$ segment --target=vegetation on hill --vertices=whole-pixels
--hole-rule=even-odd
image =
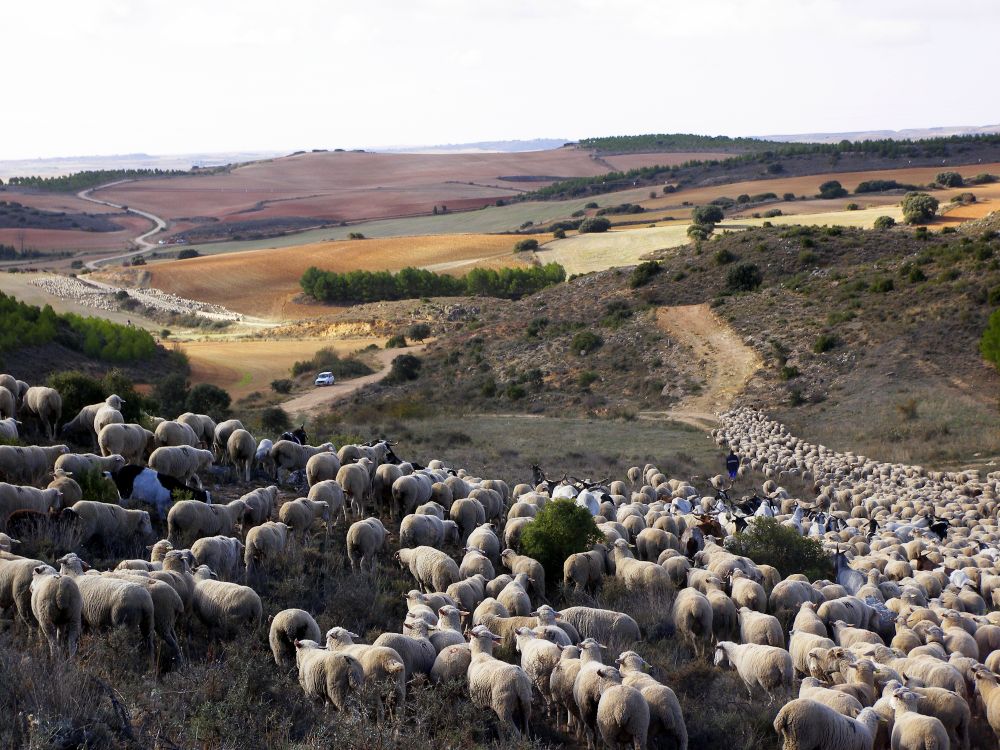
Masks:
[[[43,308],[22,303],[13,297],[0,292],[0,354],[31,346],[43,345],[53,341],[85,354],[89,357],[107,362],[127,362],[150,359],[156,351],[156,345],[152,336],[145,330],[113,323],[105,319],[68,313],[58,315],[48,304]]]
[[[603,153],[622,152],[661,152],[716,151],[758,151],[773,150],[775,142],[753,138],[688,134],[651,134],[628,136],[611,136],[581,139],[578,144],[582,148],[595,150]]]
[[[321,270],[315,267],[309,267],[300,279],[300,286],[307,295],[325,303],[360,303],[387,300],[411,299],[434,296],[483,296],[516,299],[565,280],[565,272],[561,265],[552,263],[541,266],[500,268],[496,270],[479,268],[474,269],[464,276],[451,276],[414,268],[405,268],[398,272],[382,271],[375,272],[358,270],[344,273]]]
[[[60,211],[48,211],[25,205],[12,201],[0,201],[0,228],[73,230],[97,232],[112,232],[120,230],[124,227],[113,222],[110,214],[69,213]]]
[[[40,251],[27,248],[23,250],[19,250],[13,246],[0,244],[0,261],[13,261],[34,259],[43,257],[47,257],[51,254],[44,253]]]
[[[101,185],[121,180],[187,174],[187,172],[180,170],[142,169],[118,169],[116,170],[90,170],[78,172],[67,175],[45,177],[37,176],[17,176],[9,178],[8,182],[9,186],[24,187],[54,192],[76,192]]]

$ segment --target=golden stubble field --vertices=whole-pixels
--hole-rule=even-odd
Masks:
[[[274,319],[292,319],[325,315],[331,312],[330,306],[296,304],[294,298],[300,294],[299,278],[312,265],[328,271],[344,272],[353,270],[394,271],[410,266],[462,275],[475,266],[507,266],[522,263],[512,252],[518,238],[507,235],[442,235],[432,236],[326,242],[287,248],[252,251],[161,263],[147,266],[150,286],[187,298],[214,303],[244,314]]]

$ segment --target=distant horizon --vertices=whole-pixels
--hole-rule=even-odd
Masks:
[[[288,148],[204,149],[176,152],[158,152],[146,150],[112,153],[66,154],[26,157],[7,157],[0,155],[0,164],[31,162],[48,162],[93,159],[177,159],[183,157],[218,157],[226,155],[239,155],[274,158],[304,152],[328,152],[336,150],[393,153],[405,153],[411,150],[469,149],[489,144],[529,144],[542,142],[563,144],[575,143],[588,138],[649,135],[649,132],[591,134],[577,138],[553,138],[549,137],[484,139],[473,141],[393,144],[373,146],[328,147],[318,146]],[[815,131],[796,133],[755,134],[751,135],[724,133],[684,133],[709,137],[718,136],[780,141],[776,139],[787,138],[794,142],[810,137],[825,139],[873,134],[898,135],[900,140],[912,138],[905,133],[940,131],[972,131],[979,134],[1000,133],[1000,123],[976,125],[937,125],[922,127],[907,127],[895,129],[874,127],[850,131]],[[560,146],[550,145],[531,150],[543,150]],[[681,131],[656,131],[665,134]],[[492,152],[503,152],[502,148]],[[483,149],[484,154],[492,151]],[[939,137],[932,134],[925,137]]]

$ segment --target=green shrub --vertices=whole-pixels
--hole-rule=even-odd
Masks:
[[[423,341],[431,335],[431,328],[429,324],[425,323],[415,323],[408,328],[406,335],[412,340],[419,341]]]
[[[800,252],[798,258],[799,262],[804,265],[814,265],[819,259],[819,255],[812,250],[805,249]]]
[[[527,391],[522,385],[515,383],[510,383],[505,390],[505,394],[510,400],[514,401],[522,399],[527,395]]]
[[[179,260],[181,260],[193,258],[200,257],[199,251],[193,248],[185,248],[178,253],[177,258]]]
[[[296,377],[308,372],[330,371],[337,379],[348,379],[369,374],[375,371],[365,363],[353,357],[341,357],[332,347],[326,347],[316,352],[311,360],[296,361],[291,368],[292,377]]]
[[[982,335],[980,341],[980,352],[985,360],[993,364],[1000,370],[1000,310],[995,310],[989,318],[987,326]]]
[[[938,200],[929,194],[920,192],[910,192],[905,195],[901,204],[905,223],[914,224],[927,222],[933,218],[939,206]]]
[[[383,347],[387,349],[398,348],[402,348],[407,346],[407,342],[405,336],[402,334],[398,334],[389,338]]]
[[[918,283],[926,281],[927,277],[923,270],[918,266],[913,266],[908,273],[908,280],[913,283]]]
[[[534,521],[525,528],[521,538],[520,552],[537,560],[545,571],[546,581],[552,590],[562,581],[564,560],[572,554],[589,550],[594,544],[604,541],[604,537],[587,509],[577,505],[570,499],[560,499],[548,502],[537,514]]]
[[[605,232],[611,227],[611,222],[607,219],[603,217],[593,217],[587,219],[582,222],[578,230],[580,234],[593,233],[600,233]]]
[[[618,328],[634,315],[634,311],[629,303],[623,300],[613,300],[605,305],[605,314],[601,321],[602,325],[614,328]]]
[[[795,194],[791,192],[785,192],[782,197],[784,201],[788,202],[792,202],[796,200]]]
[[[417,379],[423,362],[417,357],[409,354],[403,354],[395,357],[392,361],[389,374],[384,381],[388,384],[398,384],[403,382]]]
[[[538,249],[539,243],[537,239],[529,238],[531,239],[523,239],[517,242],[514,246],[514,252],[517,253],[529,251],[534,251]]]
[[[855,211],[860,210],[859,204],[852,202],[845,205],[845,210],[850,211]]]
[[[260,422],[262,430],[267,434],[278,435],[290,429],[291,425],[291,418],[283,408],[279,406],[270,406],[263,409],[260,414]]]
[[[530,338],[537,337],[544,328],[548,326],[549,322],[548,318],[540,317],[539,318],[535,318],[530,321],[526,329],[526,336]]]
[[[894,217],[882,215],[876,218],[874,222],[874,228],[878,230],[883,230],[892,228],[896,223]]]
[[[723,220],[724,216],[723,209],[716,205],[697,206],[692,211],[691,218],[694,223],[704,225],[717,223]]]
[[[953,188],[956,187],[960,187],[964,185],[964,181],[962,177],[959,173],[952,171],[947,171],[936,174],[935,182],[943,187]]]
[[[822,183],[819,187],[819,197],[825,199],[834,199],[842,197],[848,194],[847,190],[843,188],[840,182],[836,180],[830,180]]]
[[[228,418],[231,401],[230,395],[223,389],[213,384],[207,383],[201,383],[192,387],[185,402],[186,410],[200,414],[208,414],[217,422],[222,421]]]
[[[586,209],[596,209],[599,207],[597,202],[589,202],[584,205],[585,210]]]
[[[827,333],[824,333],[818,336],[813,346],[813,351],[818,354],[828,352],[837,346],[839,342],[835,335]]]
[[[979,173],[967,181],[971,184],[977,184],[975,185],[994,183],[998,180],[997,176],[987,173]]]
[[[799,377],[800,373],[799,369],[795,366],[785,364],[787,365],[781,366],[780,375],[781,380],[786,381]]]
[[[759,268],[754,264],[738,264],[730,269],[727,275],[727,287],[731,292],[750,291],[754,291],[763,283],[763,275]]]
[[[714,229],[714,225],[710,224],[703,224],[693,223],[687,227],[687,235],[691,238],[697,241],[706,240]]]
[[[877,278],[872,283],[870,287],[871,291],[877,293],[885,293],[894,290],[894,283],[892,278]]]
[[[180,373],[169,373],[154,384],[152,391],[153,398],[158,402],[162,416],[173,419],[186,410],[186,403],[189,387],[188,378]]]
[[[271,380],[270,387],[275,393],[284,394],[290,393],[294,384],[293,380],[286,378]]]
[[[818,540],[800,535],[797,531],[782,524],[774,518],[763,517],[755,519],[742,533],[726,538],[725,547],[734,554],[748,557],[756,563],[770,565],[777,568],[782,577],[802,573],[812,580],[831,577],[832,573],[832,563],[826,551]]]
[[[581,356],[585,356],[603,345],[603,340],[601,336],[591,331],[580,331],[573,337],[570,347],[573,352]]]
[[[714,260],[717,265],[726,265],[735,261],[738,259],[736,255],[726,248],[722,248],[715,253]]]
[[[72,479],[80,486],[83,499],[93,501],[118,504],[119,500],[118,492],[114,483],[104,477],[101,470],[96,468],[80,473],[74,473]]]
[[[48,378],[47,385],[59,392],[62,400],[62,412],[66,420],[74,418],[84,406],[101,402],[110,394],[104,392],[104,388],[98,379],[77,371],[66,371],[53,374]]]
[[[582,371],[577,378],[578,385],[582,388],[587,388],[599,379],[599,375],[595,372],[590,370]]]
[[[662,271],[662,266],[656,261],[651,260],[642,262],[635,267],[631,273],[629,279],[629,286],[634,289],[643,286],[653,279],[658,274]]]
[[[557,228],[553,233],[553,239],[565,239],[567,235],[565,229],[561,228]]]
[[[763,212],[762,216],[765,218],[772,218],[784,215],[783,214],[782,210],[777,208],[773,208]]]

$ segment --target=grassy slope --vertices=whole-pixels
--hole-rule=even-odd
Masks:
[[[716,309],[763,357],[767,366],[751,381],[742,402],[762,407],[789,423],[795,433],[882,459],[951,465],[1000,454],[1000,420],[996,411],[997,373],[980,360],[977,341],[990,311],[988,292],[1000,286],[1000,242],[963,241],[960,235],[936,235],[920,241],[907,228],[887,232],[787,227],[753,229],[668,253],[663,272],[645,287],[632,291],[622,270],[592,274],[520,302],[491,305],[470,326],[446,335],[428,350],[421,379],[402,387],[372,389],[358,397],[361,402],[388,402],[401,412],[409,402],[451,409],[457,401],[467,411],[628,416],[639,410],[668,408],[671,400],[660,393],[664,384],[688,392],[695,387],[700,368],[655,328],[651,304],[689,304],[717,300]],[[724,296],[729,265],[719,263],[715,253],[723,250],[764,270],[764,287],[751,294]],[[604,346],[585,358],[570,350],[574,334],[589,329],[604,337]],[[604,319],[610,302],[629,303],[635,313],[617,328]],[[825,354],[813,354],[812,347],[822,332],[835,336],[839,345]],[[781,379],[782,357],[801,374],[787,381]],[[527,334],[529,322],[542,317],[549,321],[534,337]],[[875,292],[874,282],[892,278],[893,290]],[[910,269],[920,267],[926,281],[911,280]],[[586,386],[581,378],[597,378]]]

